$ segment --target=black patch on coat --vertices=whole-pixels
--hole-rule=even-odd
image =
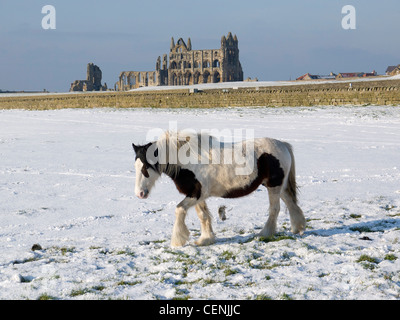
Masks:
[[[222,198],[236,198],[245,196],[249,194],[257,189],[259,185],[266,181],[266,187],[276,187],[282,185],[283,180],[284,176],[284,172],[280,165],[279,159],[268,153],[264,153],[257,159],[257,167],[258,173],[255,179],[251,183],[244,187],[230,190]]]
[[[181,169],[174,175],[170,175],[171,178],[174,182],[179,192],[186,195],[187,197],[200,199],[201,195],[201,191],[202,187],[200,182],[196,179],[195,174],[191,171],[187,169]]]

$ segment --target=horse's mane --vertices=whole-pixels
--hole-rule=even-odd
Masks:
[[[197,159],[198,164],[203,162],[201,161],[208,160],[211,164],[212,157],[216,155],[212,155],[212,146],[221,143],[215,137],[206,133],[198,133],[187,130],[188,131],[165,131],[156,142],[158,151],[159,161],[159,170],[169,175],[177,175],[182,165],[186,164],[188,163],[182,163],[178,154],[182,154],[186,155],[188,160],[189,156],[193,160]]]

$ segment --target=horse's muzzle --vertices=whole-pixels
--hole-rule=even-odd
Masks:
[[[141,192],[137,195],[140,199],[144,199],[148,198],[149,192],[148,190],[142,190],[144,191],[139,191]]]

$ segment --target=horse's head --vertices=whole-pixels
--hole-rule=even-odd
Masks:
[[[148,196],[152,187],[153,187],[156,181],[160,176],[160,174],[157,169],[155,159],[157,151],[156,147],[156,143],[149,143],[142,146],[137,146],[134,144],[132,144],[134,150],[136,154],[135,163],[136,176],[135,191],[136,196],[142,199],[146,199]]]

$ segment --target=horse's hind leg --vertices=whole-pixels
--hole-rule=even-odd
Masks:
[[[173,229],[171,242],[171,246],[176,247],[185,245],[189,238],[190,233],[185,223],[186,213],[187,215],[187,210],[191,207],[196,204],[197,200],[198,199],[187,197],[177,205],[175,212],[176,217]]]
[[[305,229],[306,221],[303,213],[301,209],[297,204],[296,202],[287,190],[286,190],[281,195],[282,199],[285,203],[289,211],[290,218],[291,224],[291,229],[294,234],[295,234],[299,233],[300,235],[304,233]]]
[[[269,203],[269,217],[263,229],[260,233],[259,235],[262,237],[270,237],[274,235],[276,231],[277,219],[279,214],[280,208],[280,196],[281,188],[280,186],[278,187],[268,187]]]
[[[214,243],[215,241],[215,235],[212,229],[212,220],[210,212],[207,206],[205,201],[202,201],[195,206],[196,211],[201,223],[201,234],[200,238],[195,241],[195,244],[201,246],[209,245]]]

